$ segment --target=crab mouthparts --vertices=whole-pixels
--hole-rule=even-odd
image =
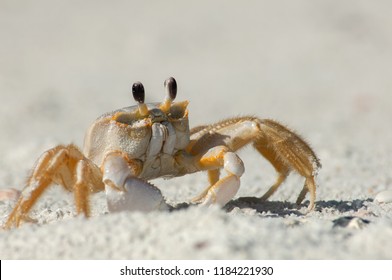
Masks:
[[[157,108],[154,108],[150,110],[150,116],[152,123],[159,123],[165,121],[167,121],[167,117],[165,113],[161,110]]]

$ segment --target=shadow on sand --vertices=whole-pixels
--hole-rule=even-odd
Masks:
[[[241,197],[237,199],[230,201],[224,208],[229,212],[236,208],[241,208],[239,209],[248,208],[253,209],[260,213],[268,213],[273,217],[281,217],[289,215],[302,216],[306,215],[307,211],[307,206],[309,205],[309,201],[302,203],[300,207],[296,203],[277,201],[266,201],[262,202],[259,198],[253,197]],[[362,208],[367,207],[367,203],[372,202],[372,199],[364,199],[366,200],[354,199],[356,200],[344,201],[331,200],[325,201],[318,201],[315,203],[315,207],[314,211],[322,212],[323,210],[327,209],[343,213],[351,211],[357,211]]]
[[[234,208],[245,209],[252,209],[259,213],[263,213],[263,216],[274,217],[283,217],[292,215],[297,216],[303,216],[307,214],[307,208],[310,201],[306,201],[299,206],[294,203],[282,201],[261,201],[260,198],[254,197],[241,197],[231,201],[223,208],[228,212],[232,212]],[[355,212],[363,208],[366,208],[368,203],[374,202],[369,198],[364,200],[358,199],[347,201],[342,201],[332,200],[324,201],[324,200],[316,202],[314,211],[321,212],[325,210],[334,211],[341,213],[345,213],[351,211]],[[172,207],[170,211],[175,211],[197,206],[190,203],[181,203]]]

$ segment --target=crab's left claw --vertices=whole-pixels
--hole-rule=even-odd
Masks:
[[[195,203],[200,203],[203,205],[209,205],[216,204],[223,207],[226,204],[235,196],[240,186],[240,178],[244,172],[244,166],[242,161],[236,154],[232,152],[225,146],[217,146],[210,149],[204,154],[200,158],[196,157],[196,164],[200,170],[208,170],[209,180],[211,185],[207,188],[198,196],[191,200]],[[228,174],[226,177],[219,179],[219,168],[223,168]]]
[[[105,159],[103,167],[103,180],[105,184],[105,188],[108,208],[110,212],[127,211],[138,211],[147,212],[155,210],[166,210],[170,208],[166,203],[159,189],[153,185],[136,177],[136,176],[140,169],[140,164],[136,161],[127,159],[125,155],[120,152],[114,152],[109,154]]]

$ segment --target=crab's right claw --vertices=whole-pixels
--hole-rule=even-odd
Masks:
[[[169,208],[160,190],[153,185],[143,180],[136,177],[138,166],[137,162],[131,162],[124,157],[121,153],[111,153],[105,158],[103,180],[105,184],[105,188],[108,208],[110,212],[129,211],[136,211],[149,212],[155,210],[168,210]]]

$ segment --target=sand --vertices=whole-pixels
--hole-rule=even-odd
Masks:
[[[152,4],[144,1],[118,1],[111,3],[100,1],[5,1],[0,2],[0,131],[0,189],[14,188],[21,190],[32,166],[41,153],[55,145],[73,143],[81,147],[86,128],[102,113],[134,104],[130,91],[131,84],[140,79],[146,88],[146,102],[156,102],[164,99],[163,80],[173,75],[178,81],[178,100],[190,100],[190,126],[214,122],[230,116],[251,115],[279,120],[302,135],[315,150],[323,166],[317,178],[318,189],[315,210],[305,215],[309,197],[298,209],[294,203],[303,185],[303,177],[293,174],[267,203],[243,201],[240,197],[260,197],[274,181],[275,173],[272,167],[249,147],[239,153],[246,167],[238,194],[224,209],[189,206],[169,212],[135,213],[108,213],[104,193],[93,196],[93,216],[89,220],[76,215],[72,195],[54,185],[38,202],[30,215],[39,222],[8,231],[0,230],[0,259],[392,259],[392,203],[381,203],[373,200],[379,192],[392,189],[391,70],[392,60],[391,5],[389,1],[380,1],[376,4],[368,1],[248,1],[244,4],[233,1],[164,1]],[[168,202],[173,205],[187,202],[207,186],[206,174],[194,174],[179,178],[153,181],[162,191]],[[14,203],[11,199],[0,202],[0,224],[4,223]]]

